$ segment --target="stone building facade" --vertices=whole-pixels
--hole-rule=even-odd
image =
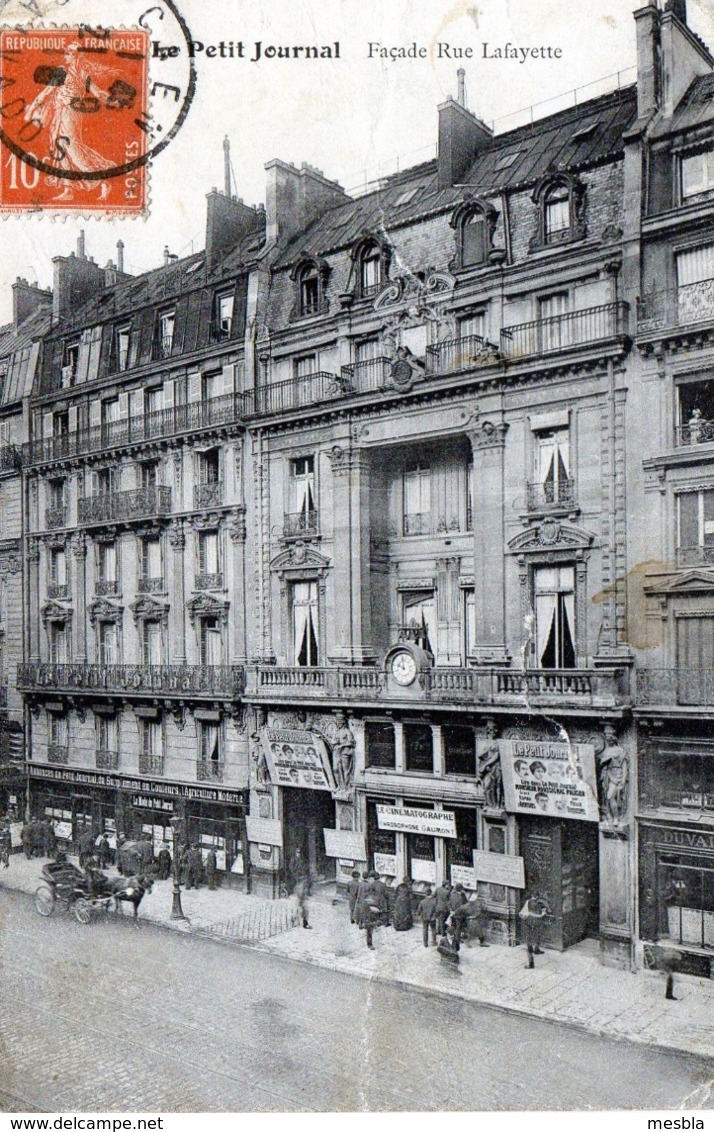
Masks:
[[[209,194],[206,251],[135,278],[77,255],[56,259],[51,318],[24,418],[29,434],[21,475],[26,543],[24,659],[17,674],[26,709],[30,808],[53,818],[74,839],[85,826],[171,839],[171,817],[186,818],[191,839],[219,848],[221,866],[250,891],[278,895],[308,866],[317,881],[342,885],[356,866],[426,886],[448,878],[478,893],[490,915],[493,942],[516,943],[524,889],[548,904],[547,942],[558,949],[597,936],[608,963],[640,961],[643,946],[665,938],[702,971],[712,945],[708,771],[714,613],[709,599],[714,486],[706,466],[714,411],[712,366],[711,119],[712,56],[688,26],[684,0],[653,1],[636,13],[638,82],[496,137],[459,98],[438,107],[439,156],[353,199],[319,170],[270,161],[265,209],[249,209],[226,193]]]

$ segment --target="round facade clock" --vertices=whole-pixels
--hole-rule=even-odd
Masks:
[[[402,686],[407,686],[413,683],[416,678],[418,669],[416,661],[411,652],[407,650],[397,652],[392,658],[391,663],[391,668],[392,674],[397,683]]]

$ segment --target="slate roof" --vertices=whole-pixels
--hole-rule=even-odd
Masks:
[[[378,190],[330,210],[291,243],[278,260],[276,267],[291,266],[303,257],[316,256],[353,244],[365,230],[389,229],[419,218],[449,210],[462,197],[465,188],[477,195],[492,195],[496,192],[532,186],[549,171],[590,167],[615,158],[624,151],[623,134],[636,115],[637,88],[633,85],[549,116],[494,138],[492,146],[481,152],[459,186],[439,189],[437,178],[437,161],[432,161],[388,178]]]
[[[51,309],[36,311],[25,319],[16,330],[12,322],[0,327],[0,363],[3,367],[5,374],[0,391],[0,402],[5,405],[12,403],[31,393],[37,355],[32,359],[32,346],[50,329]]]
[[[676,110],[666,132],[674,132],[698,126],[714,120],[714,72],[694,79]]]

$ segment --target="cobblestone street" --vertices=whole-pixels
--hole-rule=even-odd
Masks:
[[[26,894],[0,892],[2,947],[0,1088],[6,1107],[58,1110],[241,1111],[582,1108],[700,1107],[708,1105],[708,1067],[705,1062],[590,1036],[544,1023],[308,966],[246,948],[228,948],[209,940],[105,916],[84,927],[62,912],[41,920]]]

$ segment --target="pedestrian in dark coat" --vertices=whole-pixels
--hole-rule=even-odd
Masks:
[[[467,939],[478,938],[480,947],[489,947],[486,938],[489,928],[488,918],[480,901],[476,898],[468,901],[451,914],[450,925],[454,942],[458,946],[462,938]]]
[[[203,878],[203,863],[200,849],[197,843],[193,843],[186,855],[186,889],[199,888]]]
[[[145,834],[141,839],[138,846],[138,850],[140,859],[141,867],[140,871],[144,873],[151,873],[154,861],[154,853],[152,840],[149,834]]]
[[[451,891],[449,898],[449,906],[452,913],[458,910],[466,904],[468,899],[461,883],[457,883]]]
[[[158,879],[165,880],[170,876],[172,864],[172,859],[169,850],[163,845],[157,856],[158,872]]]
[[[312,928],[308,921],[309,911],[308,899],[311,891],[310,876],[306,874],[299,878],[295,885],[294,892],[298,905],[298,909],[302,922],[302,926],[305,930]]]
[[[428,895],[421,901],[420,908],[420,915],[422,923],[423,937],[423,943],[425,947],[429,947],[429,934],[431,930],[432,943],[435,947],[437,943],[436,924],[436,898],[430,889]]]
[[[370,875],[367,871],[363,871],[359,885],[355,909],[357,926],[362,930],[365,926],[365,918],[364,914],[366,897],[370,883]]]
[[[411,885],[408,878],[404,878],[402,882],[397,886],[394,913],[393,924],[395,931],[404,931],[413,928],[413,921],[411,905]]]
[[[207,884],[209,890],[215,890],[217,879],[217,857],[215,849],[211,846],[205,858],[204,867]]]
[[[12,848],[10,827],[7,823],[3,823],[2,827],[0,827],[0,860],[6,869],[9,867]]]
[[[435,891],[436,907],[436,921],[437,933],[441,938],[445,933],[445,925],[451,910],[449,902],[451,887],[448,881],[444,881]]]
[[[549,912],[547,902],[541,897],[537,895],[531,895],[524,903],[519,914],[523,930],[524,941],[527,947],[527,968],[534,968],[534,955],[542,953],[540,946],[542,938],[542,927],[544,918]]]
[[[384,926],[389,926],[390,920],[389,895],[387,887],[376,872],[372,872],[372,878],[373,886],[381,912],[381,921]]]
[[[22,826],[20,837],[22,848],[25,856],[27,860],[31,859],[33,846],[32,845],[32,823],[27,823]]]
[[[94,855],[94,836],[93,831],[89,830],[83,832],[78,839],[78,850],[79,864],[80,868],[84,868],[86,861]]]
[[[352,924],[356,923],[356,909],[360,886],[360,874],[358,870],[353,870],[350,881],[348,883],[347,889],[350,917],[350,921]]]
[[[100,838],[96,847],[96,851],[100,869],[104,869],[111,863],[111,849],[105,832]]]
[[[48,819],[45,824],[45,828],[44,847],[45,855],[51,857],[56,853],[57,841],[53,823]]]
[[[364,906],[363,917],[366,934],[366,942],[369,949],[374,950],[373,939],[373,932],[375,927],[383,923],[383,909],[379,899],[379,894],[375,886],[374,878],[372,877],[368,882],[364,897]]]

